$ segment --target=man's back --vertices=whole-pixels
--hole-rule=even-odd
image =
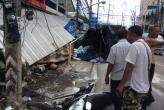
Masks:
[[[123,73],[124,70],[126,65],[125,58],[128,52],[130,45],[130,43],[125,39],[121,39],[123,40],[118,40],[120,41],[116,44],[112,46],[110,53],[107,60],[109,63],[114,64],[114,66],[112,72],[112,80],[121,80]]]

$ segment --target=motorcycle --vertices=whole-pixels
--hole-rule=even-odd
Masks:
[[[87,94],[82,97],[76,102],[74,102],[72,106],[71,105],[69,109],[66,110],[103,110],[109,106],[112,105],[111,96],[111,94],[107,92],[103,93],[98,93],[100,94],[96,93],[91,93]]]
[[[29,110],[102,110],[108,106],[112,104],[111,98],[111,94],[109,93],[100,93],[102,94],[95,93],[91,93],[92,90],[95,84],[95,82],[93,81],[91,82],[89,82],[87,87],[81,87],[79,91],[77,93],[69,95],[56,98],[55,100],[59,99],[64,98],[65,98],[65,99],[61,102],[57,103],[57,101],[54,101],[53,104],[51,104],[44,102],[36,102],[30,101],[32,102],[27,102],[27,104],[26,105]],[[66,98],[64,97],[68,97],[70,98]]]

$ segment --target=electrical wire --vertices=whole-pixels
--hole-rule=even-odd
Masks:
[[[35,25],[32,30],[31,33],[33,33],[33,32],[36,27],[38,23],[38,18],[37,11],[35,11],[36,17],[36,21]]]
[[[51,36],[56,47],[58,48],[58,46],[54,38],[49,26],[46,16],[44,11],[41,12],[43,13],[47,26],[48,30]],[[41,8],[41,4],[39,2],[40,6]]]
[[[51,36],[56,47],[58,48],[58,46],[55,40],[51,31],[46,17],[45,12],[43,12],[44,17],[47,25],[48,30]]]
[[[23,34],[22,38],[23,40],[21,46],[25,45],[24,44],[26,32],[27,27],[29,23],[29,21],[27,21],[26,25],[25,23],[24,31],[20,34]]]
[[[24,44],[25,37],[27,26],[29,25],[29,21],[25,18],[27,17],[22,17],[24,18],[23,21],[24,26],[23,27],[21,30],[22,30],[20,34],[22,37],[22,41],[23,39],[21,46],[25,45]],[[25,10],[26,12],[26,9]]]
[[[107,45],[109,43],[107,42],[106,42],[102,33],[102,30],[100,30],[101,35],[100,35],[102,39],[104,44]]]

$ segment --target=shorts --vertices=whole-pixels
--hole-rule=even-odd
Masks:
[[[141,110],[142,108],[142,104],[147,94],[148,93],[139,93],[134,90],[133,89],[129,87],[125,87],[123,93],[123,110]]]

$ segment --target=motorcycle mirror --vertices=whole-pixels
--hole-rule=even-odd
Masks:
[[[86,107],[85,105],[86,110],[91,110],[92,104],[90,102],[86,102]]]

